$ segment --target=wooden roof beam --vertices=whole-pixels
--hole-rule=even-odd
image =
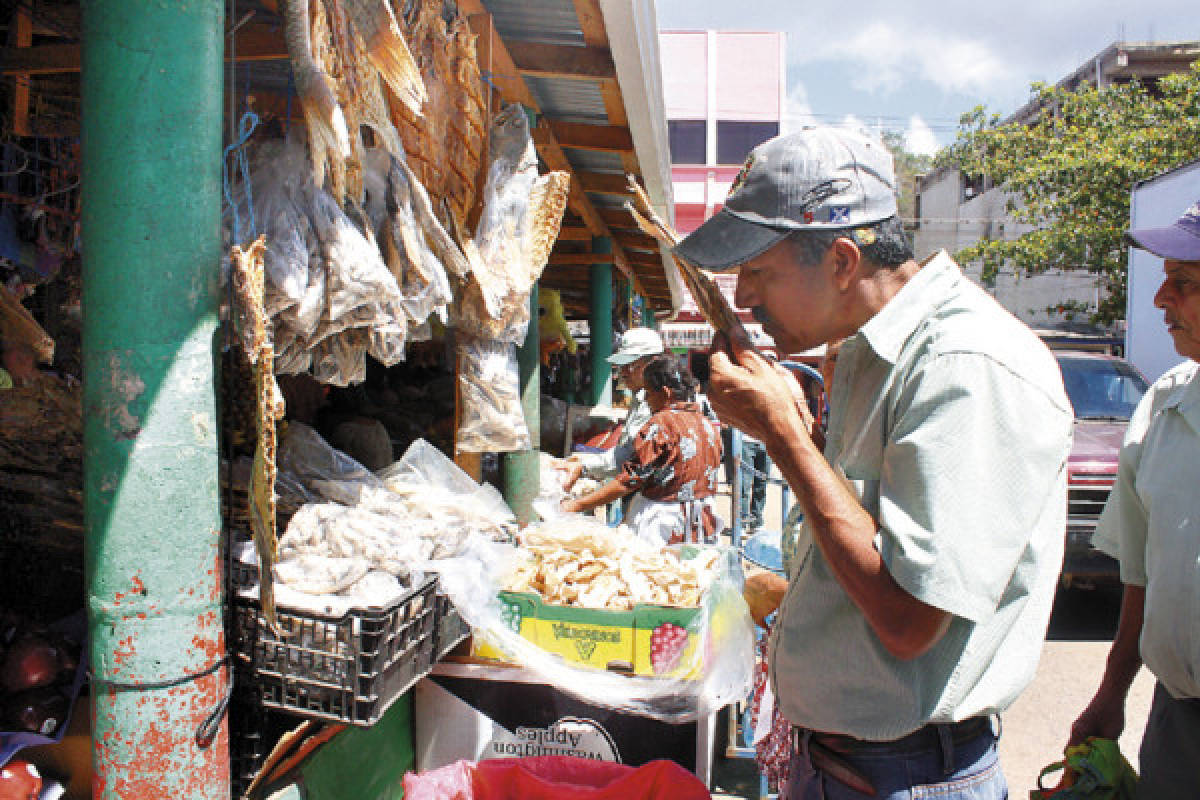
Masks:
[[[634,152],[632,137],[628,127],[622,126],[573,123],[551,120],[550,130],[562,147],[601,152],[630,153]]]
[[[523,74],[538,77],[596,80],[615,79],[616,70],[608,47],[560,45],[523,41],[514,41],[510,52],[516,69]]]
[[[608,194],[626,197],[630,196],[627,177],[623,174],[588,172],[579,172],[577,174],[584,191],[593,193]]]

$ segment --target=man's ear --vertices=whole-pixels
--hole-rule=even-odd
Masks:
[[[861,277],[865,262],[862,254],[855,242],[847,237],[838,237],[833,243],[830,249],[829,255],[834,283],[839,290],[845,292]]]

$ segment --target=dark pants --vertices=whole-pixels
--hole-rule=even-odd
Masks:
[[[1195,800],[1200,794],[1200,698],[1174,699],[1159,682],[1155,689],[1152,705],[1139,753],[1139,771],[1141,776],[1138,786],[1138,800]]]
[[[965,741],[956,742],[949,736],[939,736],[936,731],[900,746],[890,743],[866,743],[843,756],[876,790],[875,800],[1007,800],[1010,794],[999,763],[995,735],[988,730]],[[814,765],[806,749],[806,742],[802,736],[791,761],[791,775],[787,792],[780,797],[789,800],[870,800],[870,795],[854,790]]]
[[[743,527],[749,529],[759,528],[763,525],[766,497],[767,483],[766,479],[743,469],[742,476],[740,509]],[[763,443],[742,439],[742,464],[750,467],[763,475],[769,475],[770,461]]]

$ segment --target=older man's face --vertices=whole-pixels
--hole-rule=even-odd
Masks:
[[[1165,260],[1164,264],[1165,278],[1154,298],[1155,305],[1164,310],[1167,328],[1180,355],[1200,362],[1200,261],[1181,261]]]
[[[823,343],[831,336],[827,333],[834,307],[834,290],[828,279],[828,272],[819,265],[797,263],[797,252],[791,242],[785,240],[739,267],[735,303],[739,307],[753,309],[756,320],[763,324],[764,331],[775,340],[780,352],[791,353],[809,349]]]

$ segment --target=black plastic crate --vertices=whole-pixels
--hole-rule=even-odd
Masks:
[[[436,594],[437,612],[437,618],[434,657],[434,662],[440,661],[445,655],[470,634],[470,628],[447,596],[439,592]]]
[[[436,578],[430,577],[386,610],[354,609],[339,617],[286,609],[277,609],[278,623],[284,635],[279,637],[264,620],[256,598],[235,597],[235,636],[239,658],[252,674],[264,707],[304,716],[364,726],[373,725],[394,701],[429,671],[434,661],[437,613]]]

